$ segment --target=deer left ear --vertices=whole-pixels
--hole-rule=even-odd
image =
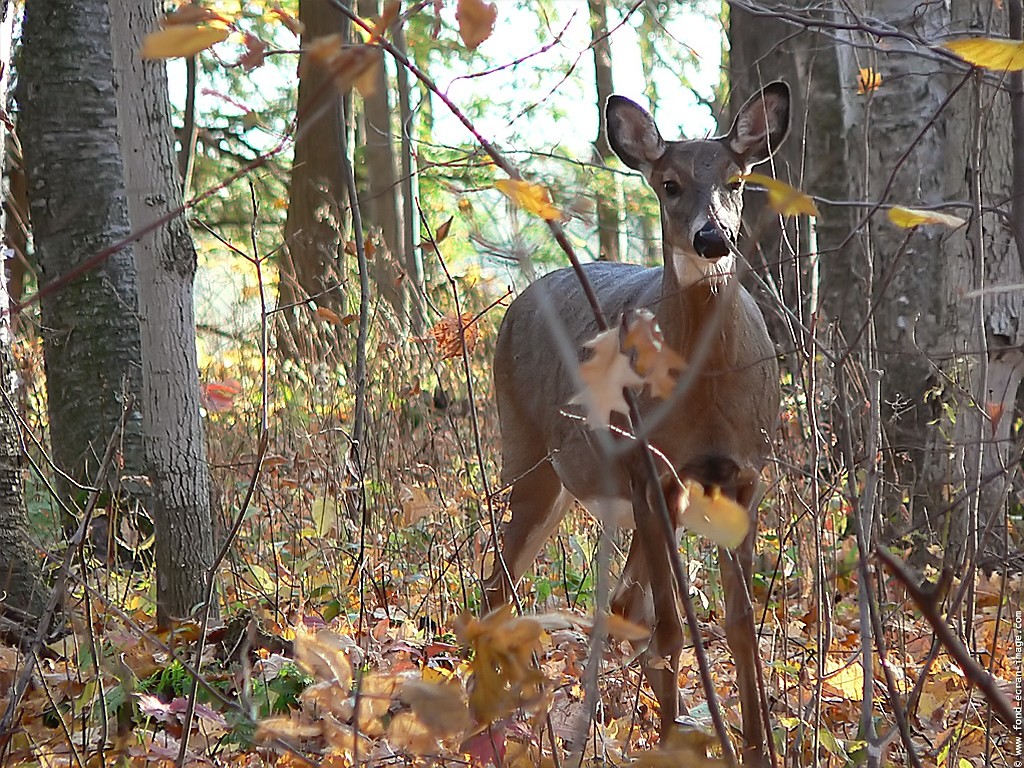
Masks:
[[[790,88],[785,82],[778,81],[769,84],[747,101],[741,108],[726,138],[729,147],[740,159],[741,165],[749,168],[768,159],[785,139],[790,128]]]

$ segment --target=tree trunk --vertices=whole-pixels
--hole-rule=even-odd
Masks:
[[[380,294],[391,306],[395,314],[395,321],[400,327],[408,325],[408,314],[404,268],[406,261],[395,156],[392,141],[391,109],[384,55],[382,50],[375,53],[380,59],[374,72],[375,86],[373,93],[365,96],[363,114],[365,171],[363,190],[360,195],[360,204],[366,231],[379,234],[380,242],[375,254],[373,273]],[[358,12],[363,19],[380,15],[379,0],[358,0]]]
[[[0,317],[0,451],[0,591],[4,596],[4,606],[15,609],[25,623],[26,635],[33,633],[43,606],[42,576],[38,558],[28,539],[28,523],[22,474],[23,454],[17,411],[17,384],[20,380],[11,352],[11,316],[5,312]],[[10,11],[10,0],[3,0],[0,4],[0,93],[7,94],[11,54],[13,15]],[[0,268],[0,307],[8,307],[6,270]],[[6,143],[6,126],[0,121],[0,147]],[[0,156],[0,173],[4,159]]]
[[[214,558],[210,513],[209,479],[203,426],[201,420],[193,299],[196,253],[185,219],[178,216],[134,244],[139,281],[143,374],[142,411],[143,415],[145,472],[150,482],[150,511],[155,525],[158,622],[166,627],[171,619],[187,618],[205,598],[207,578]],[[112,40],[118,96],[118,112],[131,226],[137,230],[179,206],[183,195],[173,144],[166,69],[162,61],[143,61],[138,54],[144,34],[158,27],[159,0],[111,0]]]
[[[348,129],[345,121],[344,96],[334,85],[329,71],[309,57],[309,45],[315,39],[334,34],[347,38],[348,23],[346,17],[324,0],[300,0],[299,19],[304,25],[298,68],[298,94],[296,135],[285,230],[285,243],[279,287],[279,299],[281,307],[292,307],[286,313],[297,346],[302,335],[296,321],[309,300],[342,316],[346,313],[344,247],[351,226],[345,168],[349,160],[342,151],[341,134]]]
[[[594,145],[598,161],[603,165],[614,156],[608,141],[605,111],[605,104],[614,91],[611,49],[607,23],[607,0],[588,0],[592,38],[591,47],[594,57],[595,79],[599,117],[599,129]],[[600,186],[597,195],[597,208],[600,260],[621,261],[619,242],[620,235],[617,175],[610,174],[607,183]]]
[[[64,275],[129,233],[121,154],[117,139],[117,117],[110,40],[110,18],[106,0],[26,0],[18,84],[19,124],[27,176],[35,247],[43,285]],[[138,474],[142,471],[142,433],[138,394],[141,390],[140,337],[137,309],[137,280],[131,247],[116,251],[97,268],[41,298],[41,306],[51,448],[57,465],[72,481],[58,478],[58,489],[73,496],[74,483],[91,483],[108,440],[123,419],[120,465],[125,473]]]

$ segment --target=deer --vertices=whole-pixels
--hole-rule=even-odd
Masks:
[[[606,317],[616,318],[641,308],[652,312],[668,346],[697,367],[666,401],[642,393],[637,400],[641,416],[663,410],[646,435],[663,468],[657,489],[635,451],[617,452],[611,466],[590,425],[567,411],[579,381],[572,367],[585,359],[584,346],[600,329],[581,282],[572,267],[554,271],[533,282],[510,304],[497,335],[493,369],[500,430],[503,486],[510,487],[510,520],[501,524],[493,570],[483,583],[483,606],[491,609],[508,602],[547,539],[553,535],[574,502],[634,530],[619,582],[610,598],[612,611],[651,630],[642,655],[643,671],[659,705],[663,741],[679,716],[678,675],[684,635],[669,547],[678,547],[678,513],[687,502],[681,478],[728,497],[745,509],[751,526],[735,550],[718,549],[724,597],[726,640],[734,660],[741,713],[744,764],[758,766],[773,760],[750,590],[758,506],[761,500],[760,472],[768,456],[779,416],[780,386],[775,349],[756,301],[737,279],[737,239],[741,223],[743,175],[772,156],[790,130],[790,88],[783,82],[772,82],[744,103],[726,135],[709,139],[665,141],[648,111],[624,96],[611,95],[605,107],[609,145],[626,166],[642,174],[659,199],[664,265],[656,268],[597,261],[581,267]],[[653,493],[665,493],[677,540],[668,542],[656,516]],[[558,335],[575,346],[576,360],[563,359]],[[614,430],[620,442],[630,426],[624,421]]]

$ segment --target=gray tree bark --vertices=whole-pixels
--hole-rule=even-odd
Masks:
[[[68,274],[86,260],[129,235],[129,227],[120,148],[117,139],[117,116],[110,42],[110,18],[106,0],[26,0],[17,95],[35,248],[43,285]],[[97,268],[41,298],[41,306],[51,448],[58,468],[72,480],[58,479],[58,489],[72,495],[76,483],[91,482],[109,438],[124,417],[120,463],[125,472],[138,475],[142,468],[142,428],[138,394],[141,390],[140,337],[137,309],[137,280],[131,247],[116,251]],[[125,414],[131,396],[136,404]]]
[[[171,619],[187,618],[205,598],[207,577],[214,557],[205,438],[201,418],[193,298],[197,254],[184,217],[176,217],[137,241],[134,250],[139,279],[143,375],[142,402],[145,473],[150,483],[149,505],[156,532],[155,546],[158,620],[165,627]],[[140,229],[178,207],[182,201],[181,179],[174,150],[166,69],[163,61],[144,61],[138,56],[144,34],[158,27],[159,0],[111,0],[112,34],[121,146],[123,152],[129,216],[133,229]]]
[[[44,601],[40,563],[28,539],[28,520],[24,497],[22,442],[16,408],[20,378],[11,353],[12,332],[10,315],[6,313],[0,315],[0,451],[0,593],[5,595],[4,606],[17,610],[30,635],[37,627],[30,625],[40,616]],[[9,86],[7,75],[10,69],[13,19],[10,9],[10,0],[3,0],[0,5],[0,94],[6,94]],[[5,264],[0,270],[0,308],[9,306]],[[0,147],[6,142],[6,126],[0,121]],[[4,168],[0,157],[0,174]]]

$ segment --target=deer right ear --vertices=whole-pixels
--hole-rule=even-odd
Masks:
[[[608,100],[606,107],[606,119],[609,143],[611,147],[624,164],[635,170],[648,171],[653,163],[664,154],[665,144],[650,114],[639,105],[627,98],[613,94]]]

